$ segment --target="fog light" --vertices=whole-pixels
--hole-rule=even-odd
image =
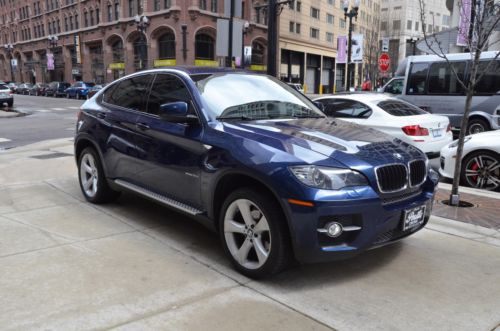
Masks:
[[[342,225],[336,222],[331,222],[326,225],[327,235],[331,237],[337,237],[341,235],[343,231]]]

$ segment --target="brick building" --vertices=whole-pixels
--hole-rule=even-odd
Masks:
[[[54,80],[71,82],[76,80],[93,81],[98,83],[107,82],[140,69],[172,65],[220,65],[223,60],[215,55],[216,37],[216,19],[222,15],[224,7],[224,0],[0,0],[0,79],[5,81],[30,82],[49,82]],[[252,68],[256,70],[265,70],[266,51],[267,45],[265,19],[253,9],[253,1],[247,0],[243,2],[243,19],[250,23],[249,28],[244,36],[244,45],[252,45]],[[134,18],[139,13],[146,15],[150,23],[145,33],[145,42],[138,30]],[[49,36],[57,36],[57,40],[49,42]],[[10,49],[6,45],[13,45]]]

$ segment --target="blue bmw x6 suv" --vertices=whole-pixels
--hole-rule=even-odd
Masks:
[[[438,175],[429,169],[426,156],[414,147],[376,131],[326,117],[309,99],[280,81],[268,76],[222,69],[194,68],[172,68],[145,71],[127,76],[112,83],[84,103],[78,117],[75,150],[80,184],[84,197],[92,203],[105,203],[117,198],[121,191],[134,192],[191,216],[215,229],[219,234],[226,254],[237,270],[250,277],[265,277],[282,270],[294,259],[300,262],[318,262],[352,257],[366,250],[399,240],[420,230],[428,222]]]

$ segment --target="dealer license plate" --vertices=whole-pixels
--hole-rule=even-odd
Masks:
[[[411,209],[405,210],[404,214],[403,223],[403,231],[405,231],[419,226],[424,223],[426,205],[421,205],[423,206],[416,207]]]
[[[431,129],[433,137],[438,138],[436,137],[441,137],[442,135],[441,129]]]

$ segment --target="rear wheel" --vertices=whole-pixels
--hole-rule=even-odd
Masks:
[[[226,253],[237,270],[248,277],[255,278],[260,278],[272,275],[282,270],[289,264],[291,257],[291,245],[287,226],[279,207],[272,197],[265,193],[248,188],[243,188],[235,191],[228,196],[224,203],[220,214],[219,229],[222,242]]]
[[[82,192],[87,201],[97,204],[109,202],[114,200],[118,197],[120,193],[111,189],[107,182],[100,159],[94,148],[88,147],[81,152],[78,160],[79,176],[79,181]]]
[[[483,189],[500,191],[500,155],[487,151],[479,151],[469,154],[462,162],[462,168],[461,175],[462,183],[468,186]]]
[[[487,121],[483,119],[479,118],[472,118],[471,120],[470,118],[467,128],[467,135],[470,135],[487,131],[490,129]]]

